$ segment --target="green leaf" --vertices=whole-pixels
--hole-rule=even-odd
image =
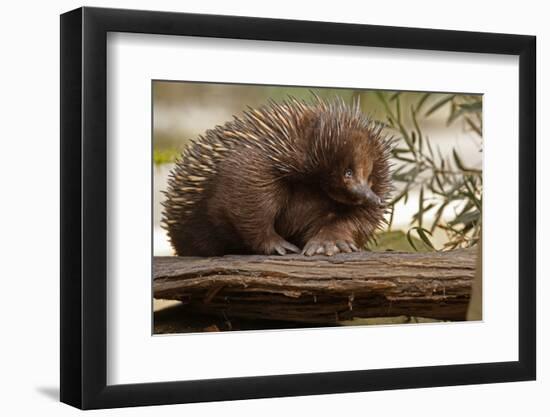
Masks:
[[[430,115],[452,100],[454,99],[455,95],[450,95],[438,101],[433,105],[430,108],[426,113],[425,116],[429,116]]]
[[[395,93],[390,97],[389,101],[391,102],[395,100],[400,96],[401,92],[397,92]]]
[[[466,180],[464,184],[467,190],[466,196],[467,194],[467,196],[470,200],[475,205],[477,209],[481,211],[481,202],[477,197],[475,191],[475,184],[470,185],[468,180]]]
[[[440,146],[437,146],[438,158],[439,156],[440,162],[440,168],[441,170],[445,170],[445,160],[441,152]]]
[[[427,235],[431,235],[431,233],[427,230],[420,227],[415,227],[408,231],[409,235],[414,229],[416,231],[423,242],[429,247],[434,250],[435,250],[434,246],[432,244]]]
[[[420,99],[417,104],[416,107],[415,111],[418,112],[419,112],[428,98],[430,97],[431,93],[425,93]]]
[[[423,208],[423,213],[425,213],[429,211],[437,205],[433,203],[429,203],[428,205]],[[411,225],[415,223],[418,219],[419,215],[419,211],[412,216],[412,218]]]
[[[453,147],[453,156],[455,163],[460,170],[464,172],[471,172],[480,174],[481,172],[480,170],[466,167],[465,166],[462,161],[455,149]]]
[[[465,117],[465,120],[472,130],[476,132],[481,138],[482,134],[481,126],[477,126],[469,117]]]
[[[426,137],[426,141],[425,141],[427,145],[428,150],[430,155],[432,165],[433,163],[434,165],[434,158],[435,160],[433,149],[431,145],[429,137]]]
[[[390,216],[388,222],[388,231],[391,231],[391,227],[393,223],[394,214],[395,210],[393,203],[391,205],[390,212]]]
[[[401,109],[399,96],[397,96],[395,102],[396,100],[396,107],[397,121],[400,126],[401,124]]]
[[[424,206],[424,188],[425,187],[421,186],[419,198],[419,202],[418,219],[418,223],[420,228],[421,228],[423,223]]]
[[[390,203],[391,206],[393,206],[398,202],[404,197],[406,196],[409,190],[407,189],[409,188],[405,188],[398,196],[394,197],[394,198]]]
[[[409,149],[401,148],[396,148],[398,147],[394,148],[393,147],[392,151],[394,154],[407,153],[411,152],[410,151]]]
[[[482,104],[481,99],[478,101],[476,101],[472,103],[467,103],[461,104],[459,105],[461,109],[464,109],[465,111],[472,112],[480,112],[482,109]]]
[[[407,233],[407,239],[412,248],[416,251],[417,251],[417,248],[414,243],[411,236],[411,233],[413,229],[410,229]]]
[[[471,223],[476,222],[480,219],[480,212],[476,210],[472,211],[470,211],[463,213],[448,223],[449,225],[453,226],[457,225],[462,224],[466,225]]]
[[[437,226],[440,220],[444,210],[446,207],[448,203],[446,202],[444,202],[439,208],[436,213],[434,217],[434,219],[432,225],[430,229],[430,232],[434,233],[433,232]]]
[[[416,112],[412,106],[411,107],[411,114],[413,122],[414,125],[419,139],[419,149],[422,153],[422,142],[423,136],[416,116]]]
[[[410,151],[413,155],[416,155],[416,151],[414,147],[414,143],[411,140],[409,136],[406,131],[406,130],[402,129],[401,132],[405,141]]]

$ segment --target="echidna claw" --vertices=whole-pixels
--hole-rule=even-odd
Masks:
[[[337,241],[336,244],[338,248],[339,248],[341,252],[350,253],[353,251],[353,250],[348,242],[342,241]]]
[[[288,253],[300,253],[300,249],[294,245],[282,239],[281,240],[281,241],[275,244],[269,249],[267,249],[266,254],[278,254],[282,256],[287,254]]]

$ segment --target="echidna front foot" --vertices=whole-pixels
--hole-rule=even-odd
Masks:
[[[331,256],[340,253],[349,253],[361,250],[347,232],[346,227],[329,227],[328,229],[322,230],[310,239],[306,244],[302,252],[305,256],[322,255]]]
[[[349,253],[354,252],[360,250],[353,241],[345,241],[341,240],[333,241],[330,240],[326,241],[322,241],[311,239],[306,245],[301,253],[306,256],[320,255],[324,255],[331,256],[340,253]]]

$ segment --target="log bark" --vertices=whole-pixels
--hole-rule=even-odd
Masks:
[[[181,300],[192,315],[221,315],[227,319],[235,318],[284,320],[307,323],[334,323],[355,318],[387,317],[403,315],[448,320],[465,320],[476,263],[476,248],[443,252],[414,253],[380,252],[360,252],[329,257],[324,256],[306,257],[300,255],[278,256],[229,256],[213,258],[178,257],[154,257],[154,298]]]

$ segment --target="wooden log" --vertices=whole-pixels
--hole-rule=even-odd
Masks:
[[[405,315],[447,320],[464,320],[470,296],[470,289],[475,274],[476,248],[442,252],[414,253],[382,252],[361,252],[331,256],[306,257],[301,255],[275,256],[230,256],[211,258],[181,257],[154,257],[154,298],[181,300],[192,315],[221,315],[228,319],[235,318],[284,320],[307,323],[334,323],[355,318],[383,317]]]

